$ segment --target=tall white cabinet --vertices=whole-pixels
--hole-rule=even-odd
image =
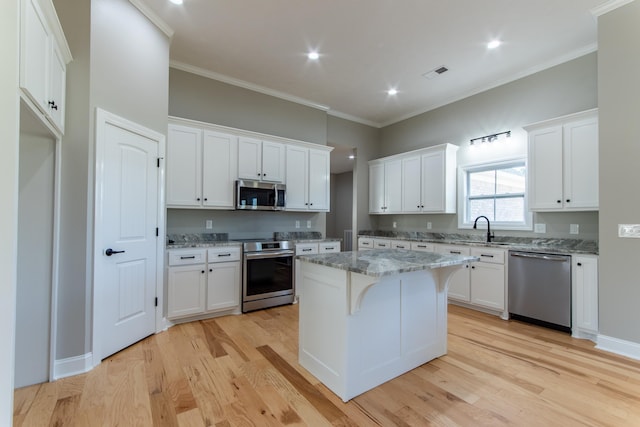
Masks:
[[[580,211],[597,210],[599,205],[598,182],[598,123],[597,108],[524,127],[528,134],[529,208],[535,211]]]
[[[330,207],[329,197],[330,191],[330,147],[322,148],[312,148],[300,145],[287,145],[286,150],[286,210],[295,211],[329,211]]]
[[[369,162],[369,213],[384,214],[400,213],[402,209],[402,160],[398,158],[380,159]]]

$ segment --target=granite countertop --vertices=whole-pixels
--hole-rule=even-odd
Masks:
[[[469,246],[489,247],[536,252],[564,254],[598,254],[598,242],[593,240],[538,238],[502,236],[496,236],[492,242],[483,241],[484,235],[446,233],[389,231],[377,230],[361,230],[357,237],[367,237],[444,244],[457,244]]]
[[[327,266],[334,268],[376,277],[398,274],[402,273],[462,264],[479,260],[479,257],[442,254],[395,249],[381,249],[373,251],[359,251],[297,256],[296,258],[302,261]]]
[[[206,248],[222,246],[242,246],[241,242],[229,240],[228,233],[205,233],[203,234],[171,234],[167,235],[167,241],[166,248],[169,249],[194,248]]]

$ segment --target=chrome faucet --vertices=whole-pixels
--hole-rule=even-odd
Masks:
[[[487,222],[487,242],[491,242],[491,241],[494,237],[495,236],[491,233],[490,226],[490,220],[485,216],[478,216],[475,220],[474,222],[473,229],[477,229],[477,222],[480,218],[484,218]]]

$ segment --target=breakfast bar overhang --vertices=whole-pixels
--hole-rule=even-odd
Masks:
[[[393,249],[334,253],[298,257],[296,261],[296,285],[299,298],[299,363],[345,402],[358,395],[446,353],[447,349],[447,283],[452,273],[467,263],[477,260],[477,257],[449,255]]]

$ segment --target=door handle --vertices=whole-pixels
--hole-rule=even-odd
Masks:
[[[105,255],[108,256],[112,256],[114,254],[124,253],[125,252],[124,250],[120,251],[116,251],[110,248],[109,248],[105,250]]]

